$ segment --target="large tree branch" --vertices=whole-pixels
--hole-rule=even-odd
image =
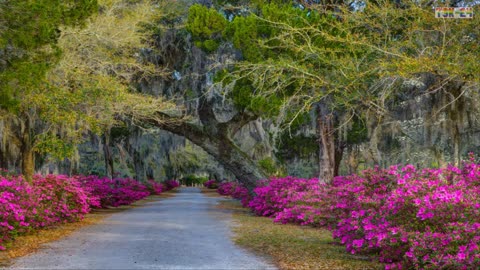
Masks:
[[[214,131],[209,127],[205,125],[201,126],[195,123],[184,121],[174,122],[172,117],[164,113],[158,112],[156,117],[146,118],[138,124],[157,127],[162,129],[184,137],[203,149],[214,158],[228,170],[232,172],[238,180],[251,190],[255,187],[257,181],[266,177],[265,173],[258,168],[257,164],[230,139],[227,132],[229,125],[226,123],[238,123],[239,126],[247,121],[248,117],[239,117],[234,121],[221,124],[217,124]]]
[[[205,96],[201,96],[199,99],[198,114],[200,120],[204,126],[211,128],[211,127],[215,127],[218,123],[215,114],[213,107],[214,109],[214,102],[215,102],[213,98],[209,98]]]
[[[250,122],[255,120],[259,118],[259,116],[250,112],[246,111],[241,111],[236,114],[227,122],[221,124],[225,125],[229,132],[229,135],[232,137],[244,126]]]

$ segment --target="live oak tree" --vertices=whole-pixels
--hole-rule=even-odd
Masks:
[[[63,25],[77,26],[82,24],[87,18],[97,10],[97,2],[93,0],[70,1],[46,0],[32,1],[21,0],[17,1],[0,1],[0,51],[1,55],[0,70],[0,110],[3,121],[10,121],[16,124],[13,133],[17,139],[21,153],[22,171],[30,180],[34,169],[34,137],[33,133],[36,127],[35,120],[40,112],[34,105],[36,100],[29,99],[33,94],[49,91],[49,86],[45,81],[46,74],[60,59],[61,51],[57,44],[59,33],[59,28]]]
[[[239,106],[243,106],[258,114],[277,118],[277,124],[288,127],[296,120],[314,108],[317,114],[317,127],[320,144],[319,161],[320,179],[327,181],[337,174],[344,144],[336,134],[335,131],[341,118],[348,114],[350,119],[354,117],[359,104],[350,101],[367,97],[368,92],[361,93],[361,89],[367,89],[366,84],[373,79],[371,56],[375,52],[341,41],[348,37],[349,22],[344,21],[340,22],[333,12],[306,10],[290,4],[268,4],[262,6],[260,10],[245,17],[237,16],[225,31],[226,37],[230,39],[236,47],[242,50],[245,61],[234,64],[222,81],[223,84],[230,85],[227,92]]]
[[[331,151],[336,151],[334,141],[331,93],[338,92],[343,85],[355,95],[355,87],[365,81],[352,82],[345,78],[341,81],[335,82],[336,88],[327,87],[335,78],[333,73],[341,75],[347,72],[351,78],[357,75],[359,63],[368,65],[363,56],[369,54],[354,46],[350,46],[343,51],[336,49],[341,45],[339,41],[327,39],[317,33],[318,29],[311,25],[323,25],[333,36],[335,32],[342,34],[335,24],[337,20],[335,16],[323,16],[317,13],[299,9],[290,5],[260,4],[262,18],[254,14],[244,17],[238,16],[228,25],[214,9],[194,4],[190,9],[186,27],[192,35],[196,44],[211,54],[211,48],[206,48],[204,44],[216,44],[230,40],[234,46],[242,51],[245,61],[233,64],[231,68],[217,74],[217,78],[223,86],[225,96],[231,98],[237,109],[237,114],[225,123],[217,120],[214,111],[214,102],[203,95],[199,98],[198,114],[200,123],[184,123],[179,126],[155,125],[177,134],[182,135],[201,147],[218,160],[226,168],[234,173],[238,179],[251,189],[255,186],[258,180],[267,176],[263,170],[235,144],[232,138],[241,127],[260,117],[271,117],[278,116],[278,122],[290,122],[307,112],[315,105],[323,116],[319,118],[320,133],[324,139],[322,144],[327,146],[322,149],[321,167],[325,172],[321,179],[333,178],[334,171],[338,166],[339,161]],[[334,61],[347,63],[345,70],[336,70]],[[293,33],[295,27],[303,27],[304,33]],[[336,59],[324,59],[320,56],[333,54]],[[323,78],[328,73],[332,73],[332,78]],[[319,97],[319,90],[324,93],[324,98]],[[318,51],[305,51],[314,47]],[[276,19],[278,23],[269,20]],[[365,77],[371,76],[368,72]]]
[[[258,180],[267,177],[266,173],[237,145],[233,139],[234,135],[243,127],[259,117],[245,110],[238,110],[228,119],[219,119],[216,114],[215,107],[218,103],[218,94],[211,95],[208,87],[206,87],[207,74],[210,67],[204,65],[195,70],[195,74],[187,74],[195,83],[199,89],[195,99],[195,111],[190,114],[188,121],[164,121],[168,119],[174,120],[178,117],[161,113],[157,114],[161,120],[149,119],[138,119],[137,124],[149,127],[159,128],[184,137],[201,148],[220,163],[223,167],[231,172],[252,191]],[[184,44],[190,44],[189,36],[183,29],[188,29],[192,34],[194,42],[207,52],[203,53],[198,50],[192,51],[201,63],[205,60],[216,46],[209,47],[213,44],[218,44],[222,42],[221,29],[218,25],[225,25],[225,20],[216,11],[197,5],[193,5],[192,10],[196,9],[195,15],[188,16],[187,25],[182,25],[183,20],[177,18],[182,15],[177,14],[171,18],[166,15],[156,27],[164,27],[169,29],[160,29],[152,28],[155,36],[160,40],[152,41],[168,49],[159,53],[164,56],[161,61],[168,63],[168,57],[173,56],[184,48],[192,48]],[[168,40],[176,36],[182,36],[181,41]],[[171,43],[178,44],[181,48],[172,48]],[[185,65],[193,66],[199,63],[185,63]],[[204,42],[206,38],[210,42]]]
[[[193,6],[187,20],[187,28],[197,46],[209,53],[214,53],[222,43],[230,42],[243,53],[243,61],[233,63],[215,76],[227,96],[236,106],[237,114],[227,121],[218,121],[214,111],[214,101],[206,95],[198,96],[198,121],[185,121],[182,109],[164,100],[132,93],[131,82],[143,77],[164,76],[167,71],[147,61],[138,53],[148,46],[149,33],[137,30],[149,28],[162,11],[162,5],[157,1],[63,1],[0,1],[0,120],[10,141],[21,149],[23,172],[29,179],[34,172],[35,153],[43,153],[60,158],[71,155],[87,131],[108,135],[110,127],[126,119],[137,124],[158,127],[184,136],[204,149],[251,188],[267,174],[231,139],[240,128],[259,117],[276,119],[277,124],[287,128],[298,119],[312,110],[316,110],[320,155],[320,179],[328,181],[337,174],[344,146],[355,142],[337,132],[346,128],[362,126],[363,119],[374,119],[378,122],[389,120],[388,107],[401,90],[402,82],[428,72],[435,79],[428,92],[438,91],[445,94],[447,103],[437,110],[445,112],[452,126],[449,130],[455,146],[455,160],[459,161],[458,108],[463,97],[478,87],[480,70],[478,58],[480,32],[478,15],[470,20],[446,20],[434,18],[430,2],[408,1],[366,1],[362,4],[330,2],[318,5],[306,3],[300,5],[287,1],[256,2],[249,8],[234,9],[234,19],[230,22],[214,10],[198,5]],[[375,136],[375,124],[368,131]],[[0,150],[3,157],[5,142]]]
[[[145,30],[162,12],[162,4],[147,0],[143,1],[101,0],[100,5],[100,11],[97,15],[90,18],[83,28],[71,27],[62,29],[62,34],[59,40],[59,45],[64,52],[62,59],[56,67],[50,74],[49,79],[59,85],[67,92],[71,92],[83,97],[85,118],[94,120],[86,130],[92,131],[102,136],[104,151],[106,171],[107,175],[112,177],[115,171],[112,153],[110,146],[110,129],[115,126],[123,125],[124,120],[152,119],[169,122],[165,119],[156,117],[155,113],[159,111],[166,112],[174,110],[176,105],[163,99],[136,94],[132,84],[144,77],[163,76],[167,74],[162,67],[157,67],[141,58],[141,50],[147,50],[149,46],[146,41],[149,32]],[[183,117],[178,117],[173,121],[181,121]]]
[[[478,16],[472,20],[447,20],[434,18],[430,3],[407,1],[396,2],[384,1],[364,1],[362,9],[343,4],[329,5],[311,5],[307,8],[285,4],[268,4],[247,16],[237,16],[227,28],[226,34],[237,48],[241,49],[246,60],[233,64],[224,81],[232,86],[230,94],[244,99],[244,104],[254,108],[258,104],[279,102],[277,108],[280,121],[289,123],[298,116],[313,109],[317,111],[317,123],[320,151],[320,180],[328,182],[337,174],[343,148],[346,143],[338,131],[352,119],[361,119],[365,117],[375,117],[380,121],[389,117],[386,106],[401,89],[401,81],[416,77],[421,73],[432,73],[438,80],[430,87],[430,91],[443,91],[452,96],[451,101],[444,109],[454,106],[456,101],[469,90],[478,88],[480,64],[478,57],[479,41]],[[456,161],[459,149],[455,149]]]
[[[143,47],[142,24],[147,24],[159,10],[159,5],[150,1],[139,1],[135,2],[102,0],[98,3],[94,1],[35,1],[2,2],[1,11],[9,20],[2,23],[3,58],[5,64],[0,75],[2,99],[1,107],[5,124],[3,130],[10,143],[17,142],[21,150],[22,172],[29,180],[35,171],[35,153],[60,159],[72,156],[78,143],[83,140],[86,132],[104,133],[122,120],[122,114],[131,118],[158,119],[155,112],[172,110],[174,105],[163,100],[132,93],[129,85],[133,77],[148,74],[162,75],[162,71],[142,61],[137,52]],[[31,16],[38,20],[29,21]]]

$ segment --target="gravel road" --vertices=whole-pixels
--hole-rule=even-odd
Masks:
[[[100,224],[86,227],[59,241],[50,243],[36,253],[17,259],[10,268],[16,269],[275,269],[272,264],[234,245],[230,238],[231,234],[230,227],[232,221],[229,213],[214,206],[223,198],[214,198],[205,196],[196,188],[181,188],[176,196],[148,203],[141,207],[130,209],[113,215],[107,218]]]

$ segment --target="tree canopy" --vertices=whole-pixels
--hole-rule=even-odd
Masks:
[[[479,86],[480,63],[478,59],[479,43],[478,16],[467,20],[436,19],[432,7],[443,3],[416,1],[214,1],[208,5],[192,4],[187,14],[165,15],[169,1],[140,0],[26,1],[0,1],[0,109],[3,134],[22,155],[21,165],[25,174],[31,175],[35,156],[58,159],[74,155],[77,145],[89,134],[93,133],[107,138],[111,128],[126,121],[146,127],[162,128],[186,137],[203,148],[241,176],[248,175],[250,184],[274,168],[276,159],[269,154],[254,161],[237,144],[235,137],[238,132],[254,120],[265,119],[272,125],[267,134],[262,131],[259,137],[277,140],[279,147],[291,147],[291,134],[307,125],[317,130],[302,138],[309,150],[293,146],[304,156],[313,151],[318,152],[321,178],[330,179],[337,174],[344,148],[374,140],[376,127],[391,117],[389,109],[402,101],[404,85],[426,85],[421,78],[427,74],[432,78],[423,94],[442,92],[448,101],[431,114],[438,115],[445,111],[450,123],[461,120],[454,113],[463,103],[457,101]],[[162,81],[162,86],[187,88],[176,92],[190,93],[189,101],[176,99],[183,94],[175,93],[165,98],[140,94],[139,85],[146,86],[152,81]],[[218,99],[234,105],[230,112],[219,117]],[[194,120],[185,123],[182,108],[185,104]],[[451,138],[458,138],[458,131],[452,130]],[[256,130],[262,130],[261,124],[256,123]],[[276,153],[286,153],[281,148]]]
[[[291,127],[294,122],[316,108],[320,140],[320,156],[326,161],[320,167],[333,167],[341,158],[341,148],[363,136],[352,138],[340,136],[339,130],[359,126],[357,122],[367,118],[388,119],[387,107],[394,103],[405,82],[417,80],[420,75],[427,73],[437,77],[436,82],[429,91],[447,91],[456,97],[479,86],[480,63],[477,58],[479,46],[478,16],[468,20],[452,20],[435,18],[431,2],[405,1],[364,1],[357,6],[346,3],[315,4],[301,5],[290,2],[274,2],[254,5],[247,14],[238,12],[223,30],[223,38],[229,41],[242,52],[243,60],[232,64],[218,76],[225,89],[225,95],[229,95],[237,105],[263,116],[275,117],[278,124]],[[331,178],[334,172],[329,172],[321,177]],[[455,93],[456,85],[461,87],[460,93]]]
[[[1,45],[6,61],[0,72],[1,109],[4,121],[11,121],[9,138],[18,141],[18,147],[22,152],[22,171],[28,178],[33,172],[35,153],[46,154],[50,157],[59,159],[72,156],[78,143],[82,141],[88,131],[99,133],[118,123],[122,115],[126,115],[130,118],[154,118],[158,120],[157,112],[175,109],[174,105],[158,98],[135,94],[131,84],[136,77],[148,75],[163,76],[162,71],[142,59],[139,52],[146,47],[145,39],[148,33],[142,30],[146,25],[152,22],[159,11],[159,5],[150,1],[104,1],[35,1],[6,1],[1,3],[0,11],[8,20],[2,22]],[[29,21],[30,16],[37,19]]]

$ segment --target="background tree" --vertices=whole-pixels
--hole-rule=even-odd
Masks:
[[[174,105],[157,98],[131,93],[129,84],[134,76],[143,76],[143,74],[161,74],[158,70],[151,65],[142,62],[138,53],[142,47],[143,34],[139,31],[144,23],[148,23],[158,10],[155,3],[148,1],[140,1],[133,3],[126,1],[100,1],[100,12],[89,19],[80,16],[68,8],[81,11],[93,4],[88,0],[84,6],[71,5],[66,2],[64,7],[55,1],[48,1],[31,4],[28,0],[25,6],[14,6],[7,2],[1,11],[7,14],[19,12],[25,7],[28,12],[44,12],[50,16],[50,12],[60,12],[52,16],[59,19],[50,24],[50,17],[43,19],[47,20],[44,27],[42,22],[25,27],[25,31],[42,31],[46,29],[54,29],[55,35],[48,31],[48,41],[38,41],[36,46],[20,43],[6,42],[5,48],[15,48],[14,52],[22,54],[22,59],[13,56],[15,60],[5,67],[2,73],[3,93],[12,93],[3,105],[4,121],[9,123],[9,130],[3,128],[10,141],[18,142],[21,153],[22,173],[30,179],[35,169],[35,153],[46,155],[52,158],[62,158],[72,156],[78,143],[82,141],[89,130],[100,135],[114,125],[119,124],[119,114],[135,118],[159,119],[154,114],[159,111],[173,109]],[[18,33],[17,29],[24,29],[14,24],[24,17],[12,17],[3,36],[4,40],[13,40],[11,32]],[[83,18],[82,27],[78,27],[79,23],[70,23],[69,14],[75,18]],[[92,10],[98,9],[95,1]],[[18,39],[22,40],[23,35],[18,34]]]
[[[160,97],[150,97],[135,93],[134,83],[146,77],[163,76],[167,75],[163,68],[156,66],[142,58],[142,51],[146,51],[150,48],[146,41],[149,34],[145,29],[163,12],[161,3],[146,0],[133,2],[129,1],[100,1],[100,11],[98,15],[91,18],[83,28],[70,27],[63,29],[59,44],[64,52],[62,59],[56,68],[50,74],[50,79],[65,90],[88,98],[83,100],[89,116],[93,116],[96,127],[88,129],[102,136],[105,159],[106,172],[111,178],[115,173],[111,143],[111,128],[118,125],[124,126],[123,121],[127,118],[118,118],[119,115],[126,115],[130,118],[154,117],[154,113],[158,111],[167,111],[175,109],[175,104],[166,101]]]
[[[35,164],[34,153],[34,141],[33,134],[36,128],[35,118],[40,113],[31,102],[37,100],[32,96],[52,89],[45,81],[45,76],[48,70],[54,66],[60,57],[61,51],[57,45],[59,30],[62,25],[81,25],[85,19],[97,10],[97,2],[93,0],[69,1],[44,0],[38,1],[20,1],[1,1],[0,6],[0,49],[3,58],[0,64],[0,109],[4,118],[6,117],[16,125],[14,134],[17,140],[22,156],[21,164],[23,172],[29,180],[33,173]]]
[[[195,16],[187,16],[186,25],[181,15],[161,19],[162,24],[153,31],[155,38],[154,42],[162,51],[152,58],[157,62],[164,63],[173,73],[180,68],[189,79],[182,78],[182,82],[188,81],[185,86],[191,91],[173,89],[181,93],[176,98],[187,107],[191,120],[176,124],[153,121],[140,121],[145,124],[165,130],[184,137],[199,146],[220,163],[224,168],[233,173],[238,180],[243,182],[248,188],[253,189],[259,179],[266,178],[266,174],[249,155],[244,152],[235,142],[234,137],[240,129],[259,117],[244,110],[230,110],[227,116],[218,111],[222,98],[217,91],[210,91],[211,77],[217,69],[211,66],[217,56],[223,59],[233,59],[236,55],[223,51],[226,55],[219,54],[220,47],[215,51],[210,51],[204,48],[197,48],[192,42],[202,47],[204,37],[224,45],[222,38],[217,32],[221,31],[216,27],[213,36],[209,24],[211,19],[215,22],[222,21],[220,15],[211,15],[213,10],[197,5],[193,5],[191,10],[195,10]],[[191,35],[188,31],[194,33],[194,42],[190,40]],[[172,49],[172,43],[180,45]]]
[[[0,22],[0,46],[2,54],[1,71],[1,77],[0,105],[4,108],[10,108],[18,103],[23,91],[34,88],[40,84],[45,74],[59,58],[60,50],[56,45],[59,35],[59,28],[63,25],[80,25],[92,14],[97,11],[97,0],[69,1],[47,0],[34,1],[21,0],[17,1],[1,1],[0,6],[1,17]]]

